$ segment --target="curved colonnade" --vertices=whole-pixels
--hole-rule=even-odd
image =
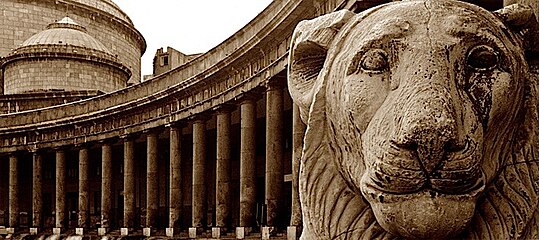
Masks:
[[[59,232],[76,228],[78,233],[98,228],[99,235],[119,228],[124,235],[133,230],[143,230],[145,235],[155,234],[155,230],[167,228],[167,235],[174,235],[174,231],[189,229],[191,236],[213,227],[213,237],[235,230],[236,237],[241,238],[258,226],[265,226],[263,236],[276,227],[301,226],[301,219],[295,189],[291,184],[298,165],[292,163],[297,157],[294,150],[301,141],[291,136],[301,136],[302,127],[296,116],[286,89],[286,67],[290,40],[293,29],[298,22],[349,5],[348,1],[335,0],[319,1],[282,1],[273,2],[251,22],[223,43],[189,63],[140,84],[90,99],[26,112],[2,115],[0,123],[0,177],[0,208],[4,213],[4,224],[14,231],[29,228],[33,232],[53,230]]]

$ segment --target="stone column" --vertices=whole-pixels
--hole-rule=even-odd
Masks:
[[[229,226],[230,210],[231,205],[230,178],[230,174],[231,148],[230,144],[231,140],[230,134],[231,122],[231,108],[225,106],[217,111],[217,141],[216,152],[216,196],[216,227],[225,228]],[[216,237],[221,236],[218,233]]]
[[[8,195],[9,201],[9,221],[8,223],[10,228],[14,229],[18,227],[19,221],[18,223],[19,207],[19,199],[18,168],[18,158],[15,154],[9,155],[9,197]]]
[[[288,233],[289,239],[298,239],[300,235],[300,229],[302,226],[302,217],[300,200],[299,195],[299,175],[301,158],[303,146],[303,139],[305,134],[306,126],[302,121],[300,116],[300,112],[298,106],[294,104],[293,107],[293,120],[292,125],[293,130],[292,157],[292,180],[291,213],[290,226],[288,229]]]
[[[112,192],[112,147],[110,142],[106,141],[107,142],[103,142],[101,147],[102,149],[101,168],[102,172],[101,191],[101,228],[99,234],[101,235],[110,228],[111,224],[111,214]]]
[[[206,146],[205,137],[206,127],[204,118],[197,118],[193,123],[193,152],[192,185],[192,227],[197,229],[197,231],[206,226],[207,203],[206,194],[206,186],[205,182],[206,176]]]
[[[256,151],[256,140],[255,136],[256,130],[256,101],[252,98],[248,97],[242,101],[240,109],[241,115],[240,125],[241,130],[240,135],[240,200],[239,227],[240,233],[246,234],[249,230],[242,231],[243,228],[250,228],[254,226],[256,209]]]
[[[169,186],[170,190],[169,201],[170,206],[169,213],[169,227],[172,231],[176,228],[179,228],[181,210],[182,206],[182,192],[181,185],[182,187],[181,151],[181,147],[182,125],[176,124],[170,126],[170,156],[169,179]],[[172,233],[167,235],[174,235],[173,231]]]
[[[65,187],[66,183],[65,181],[66,177],[66,166],[65,151],[62,149],[56,149],[56,181],[55,188],[56,186],[55,203],[55,214],[56,212],[55,220],[55,224],[56,228],[60,230],[64,230],[65,224],[66,197],[66,191]]]
[[[134,139],[128,136],[124,140],[124,186],[123,191],[124,211],[123,215],[124,227],[125,229],[123,235],[127,235],[129,233],[129,229],[135,227],[135,209],[136,211],[135,192],[136,188],[135,181],[135,166]]]
[[[33,152],[33,175],[32,208],[33,215],[32,220],[32,225],[37,233],[37,229],[42,227],[42,187],[42,156],[37,152]]]
[[[282,206],[283,165],[283,91],[281,85],[276,84],[274,85],[269,85],[266,94],[266,148],[265,201],[267,209],[267,225],[271,227],[275,226],[279,211]]]
[[[78,201],[79,201],[78,208],[79,213],[78,216],[78,224],[79,228],[89,228],[89,208],[90,204],[89,199],[89,164],[88,149],[85,145],[79,148],[79,178]]]
[[[150,229],[156,227],[156,219],[158,211],[158,159],[157,144],[158,137],[157,132],[153,131],[147,132],[147,175],[146,214],[146,222],[145,226]]]

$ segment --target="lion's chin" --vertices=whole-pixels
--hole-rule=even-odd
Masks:
[[[378,223],[387,231],[391,233],[405,238],[416,239],[441,239],[451,237],[456,235],[463,231],[469,224],[474,214],[476,204],[478,196],[485,190],[484,181],[471,191],[463,194],[447,194],[439,193],[429,189],[424,189],[414,193],[400,194],[396,194],[384,192],[368,184],[367,181],[361,181],[361,192],[370,204]]]

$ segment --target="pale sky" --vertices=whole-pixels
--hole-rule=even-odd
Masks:
[[[272,0],[113,0],[131,19],[136,27],[143,35],[147,43],[147,49],[142,58],[142,75],[151,74],[153,57],[157,49],[161,47],[165,48],[169,46],[186,54],[201,53],[209,50],[225,40],[248,23],[269,4]]]

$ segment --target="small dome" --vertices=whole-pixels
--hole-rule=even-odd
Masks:
[[[66,17],[55,23],[49,24],[46,30],[43,31],[34,35],[22,43],[22,44],[19,48],[41,45],[66,45],[87,48],[111,54],[111,52],[101,43],[87,33],[85,28],[74,21],[70,17]]]

